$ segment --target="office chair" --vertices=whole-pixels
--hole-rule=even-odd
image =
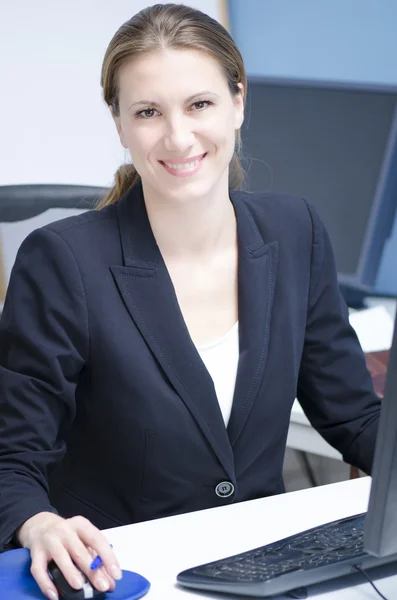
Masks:
[[[25,185],[12,185],[0,186],[0,222],[9,222],[20,221],[31,218],[40,214],[51,208],[88,209],[93,208],[98,200],[106,194],[107,188],[102,187],[79,185],[49,184],[27,184]]]
[[[0,186],[0,223],[8,223],[22,221],[36,216],[52,208],[78,209],[87,210],[94,207],[97,201],[107,193],[107,188],[94,186],[53,184],[24,184],[20,185],[10,185]],[[3,257],[1,251],[1,238],[0,241],[0,305],[4,301],[6,290],[6,278],[4,270]]]

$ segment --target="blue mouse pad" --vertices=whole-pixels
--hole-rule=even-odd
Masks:
[[[31,559],[29,550],[25,549],[17,549],[0,554],[0,582],[1,598],[5,598],[15,600],[43,600],[44,597],[37,585],[30,572]],[[109,600],[135,600],[145,595],[148,591],[150,587],[149,581],[139,574],[130,571],[122,570],[123,578],[116,582],[116,589],[112,592],[107,593],[106,596]]]

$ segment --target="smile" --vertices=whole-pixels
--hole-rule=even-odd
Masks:
[[[169,173],[175,176],[186,176],[191,175],[197,172],[201,167],[205,157],[206,157],[207,153],[179,162],[159,161]]]

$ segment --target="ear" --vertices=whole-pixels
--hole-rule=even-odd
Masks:
[[[244,87],[242,83],[238,83],[239,93],[235,97],[235,129],[238,130],[240,129],[243,123],[244,119]]]
[[[113,119],[115,123],[120,140],[120,141],[122,145],[125,149],[129,149],[125,139],[121,124],[121,120],[120,116],[115,116],[114,112],[112,107],[110,106],[109,108]]]

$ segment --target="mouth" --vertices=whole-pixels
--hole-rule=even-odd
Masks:
[[[174,162],[170,161],[165,161],[159,160],[159,162],[165,169],[169,173],[174,176],[180,177],[184,177],[192,175],[196,173],[200,170],[207,155],[207,152],[200,155],[186,159],[181,159]]]

